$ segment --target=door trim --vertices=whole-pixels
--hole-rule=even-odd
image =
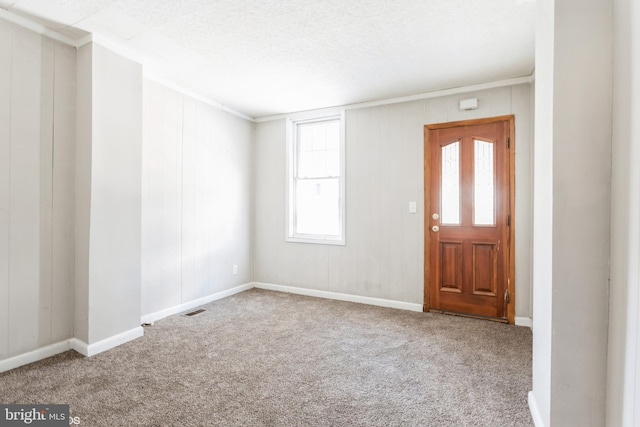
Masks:
[[[430,131],[454,127],[478,125],[505,121],[508,128],[509,146],[507,157],[508,161],[509,187],[509,206],[508,211],[510,216],[508,269],[506,289],[509,293],[510,300],[507,311],[507,319],[509,324],[515,324],[515,300],[516,296],[515,289],[515,115],[510,115],[494,117],[426,125],[424,127],[424,163],[423,167],[424,181],[424,258],[424,299],[423,312],[430,312],[430,258],[431,236],[429,225],[429,212],[431,212],[430,200],[431,178],[430,167],[431,161],[430,138]]]

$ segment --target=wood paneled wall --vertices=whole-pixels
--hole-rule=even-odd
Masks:
[[[185,96],[146,79],[144,87],[142,215],[142,314],[147,315],[251,281],[251,209],[252,203],[251,160],[254,125],[250,122]],[[238,275],[232,275],[232,265],[238,265]]]
[[[141,175],[142,129],[142,65],[92,42],[79,48],[77,56],[78,107],[91,111],[87,121],[79,119],[76,140],[77,181],[76,206],[78,212],[75,231],[79,238],[76,248],[76,300],[75,337],[90,345],[123,333],[137,330],[140,334],[141,302]],[[92,184],[87,189],[86,180]]]
[[[73,334],[74,302],[74,242],[73,237],[74,213],[75,77],[75,50],[0,19],[0,360],[70,338]]]
[[[346,110],[346,246],[331,246],[285,242],[286,129],[284,119],[258,123],[256,131],[256,200],[254,259],[254,281],[423,304],[424,203],[423,166],[423,126],[429,124],[512,114],[516,115],[516,290],[516,317],[531,317],[531,257],[530,253],[531,221],[531,86],[526,84],[459,95],[367,108]],[[458,110],[458,100],[478,96],[480,105],[478,110],[462,112]],[[417,201],[418,214],[409,214],[409,201]]]

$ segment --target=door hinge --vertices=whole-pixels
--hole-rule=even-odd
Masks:
[[[507,139],[507,143],[506,144],[508,150],[510,147],[510,138],[508,135]]]
[[[509,226],[511,225],[510,219],[510,215],[507,215],[506,220],[506,225]]]
[[[510,295],[509,290],[506,290],[504,295],[504,299],[505,305],[510,303]]]

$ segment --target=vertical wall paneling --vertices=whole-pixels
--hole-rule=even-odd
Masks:
[[[452,120],[448,120],[447,105],[447,98],[436,98],[425,101],[425,122],[428,124],[433,124],[444,123]],[[467,98],[466,94],[463,98]]]
[[[640,76],[637,71],[640,67],[640,5],[634,0],[614,1],[614,61],[612,191],[611,228],[611,252],[609,310],[607,392],[607,426],[640,426],[640,272],[638,268],[640,261],[640,171],[637,166],[637,160],[640,156],[640,124],[637,119],[640,109]]]
[[[530,109],[531,87],[523,84],[513,92],[511,87],[493,89],[466,94],[346,111],[346,246],[327,246],[285,242],[285,120],[258,123],[256,131],[256,156],[254,274],[256,281],[408,302],[422,305],[424,290],[424,223],[425,213],[423,174],[424,151],[423,128],[427,124],[511,114],[516,115],[516,128],[522,124],[517,143],[522,152],[519,161],[525,165],[517,174],[517,193],[530,187]],[[518,291],[522,290],[523,298],[517,307],[517,316],[531,317],[530,279],[527,275],[530,258],[529,251],[518,254],[525,277],[516,284]],[[530,205],[526,190],[519,205],[525,219],[517,231],[517,237],[528,245],[531,233],[526,220]],[[465,97],[479,97],[479,110],[464,112],[458,111],[458,101]],[[409,214],[408,207],[410,200],[417,203],[417,214]]]
[[[365,125],[361,127],[352,128],[352,135],[360,135],[356,143],[352,142],[355,151],[353,157],[358,164],[368,166],[358,168],[356,176],[350,178],[355,179],[354,184],[358,187],[356,193],[357,197],[354,201],[357,208],[357,221],[354,225],[359,226],[356,241],[353,242],[357,250],[356,267],[356,280],[352,285],[358,286],[358,294],[367,295],[376,294],[372,286],[370,273],[375,249],[372,245],[373,235],[376,231],[375,224],[377,213],[372,210],[371,199],[373,190],[370,185],[372,173],[376,173],[375,165],[371,167],[371,155],[375,147],[379,129],[380,112],[381,106],[362,111]]]
[[[224,241],[232,241],[238,238],[239,244],[232,245],[232,251],[227,252],[225,263],[219,266],[220,278],[229,277],[233,264],[238,265],[238,275],[231,275],[231,283],[238,285],[252,281],[251,226],[251,207],[252,203],[251,178],[253,172],[251,168],[252,154],[252,141],[254,125],[234,116],[229,116],[220,110],[217,114],[220,128],[224,129],[225,141],[218,161],[223,162],[226,157],[230,158],[237,168],[227,164],[226,169],[233,178],[230,185],[224,186],[222,192],[224,196],[223,200],[227,200],[228,209],[218,205],[225,213],[224,222],[230,224],[232,227],[226,228],[222,236]],[[225,280],[220,280],[216,290],[222,290]],[[230,123],[228,127],[222,125],[227,119]]]
[[[141,226],[141,312],[145,313],[147,309],[146,305],[149,299],[149,252],[150,248],[149,241],[149,229],[147,221],[142,221]],[[142,196],[141,203],[141,217],[144,218],[149,215],[149,199],[150,179],[149,174],[142,173],[141,192]],[[149,129],[143,126],[142,153],[142,161],[141,166],[143,171],[147,170],[150,166],[149,161],[148,149]],[[146,107],[150,104],[150,93],[147,82],[145,79],[143,82],[143,113],[143,123],[149,122],[150,116],[150,108]]]
[[[333,284],[332,291],[337,292],[348,289],[359,281],[357,265],[358,265],[358,251],[361,232],[361,227],[357,226],[366,214],[362,209],[361,203],[357,202],[361,199],[362,187],[358,184],[361,180],[361,173],[363,162],[358,148],[360,143],[355,129],[359,129],[364,121],[362,117],[364,111],[347,111],[345,116],[346,138],[346,168],[345,172],[346,188],[346,212],[347,224],[345,240],[346,244],[345,251],[341,251],[332,261],[338,261],[333,271],[343,269],[344,282]]]
[[[532,199],[532,182],[526,181],[521,184],[522,177],[532,177],[532,145],[531,141],[533,116],[531,100],[528,96],[531,88],[521,85],[512,87],[511,110],[516,117],[515,130],[515,143],[512,147],[515,151],[516,186],[517,190],[515,197],[515,218],[516,236],[529,236],[533,234],[531,201]],[[532,283],[532,255],[530,239],[516,237],[515,283]],[[527,313],[532,303],[532,287],[523,287],[517,289],[523,291],[516,294],[516,313]]]
[[[357,111],[356,122],[349,122],[347,117],[347,142],[350,147],[349,153],[350,164],[345,173],[347,182],[351,182],[352,193],[347,200],[348,209],[353,209],[355,218],[350,224],[351,236],[346,242],[352,249],[354,257],[348,268],[352,269],[351,279],[347,285],[354,288],[353,293],[360,295],[368,295],[367,290],[369,286],[367,275],[370,264],[370,259],[367,253],[369,247],[370,233],[372,222],[372,217],[369,213],[369,200],[370,192],[367,184],[368,178],[368,168],[363,165],[369,165],[370,141],[375,125],[371,120],[371,109]],[[355,165],[356,169],[350,169]]]
[[[163,218],[162,213],[162,175],[163,167],[162,158],[163,154],[162,144],[157,142],[162,140],[162,126],[143,126],[143,162],[142,213],[143,217],[142,226],[143,233],[142,250],[142,312],[147,313],[158,311],[162,308],[162,231]],[[145,80],[143,117],[144,123],[162,123],[164,119],[163,92],[152,82]]]
[[[140,333],[141,303],[141,171],[142,139],[142,66],[97,44],[92,43],[92,83],[91,87],[92,105],[91,118],[92,126],[91,141],[91,176],[89,262],[89,345],[126,332]]]
[[[214,140],[212,123],[208,120],[215,120],[213,115],[209,116],[206,106],[200,103],[194,108],[196,124],[196,141],[199,158],[196,167],[196,204],[197,228],[193,231],[198,233],[196,247],[201,258],[197,264],[196,285],[196,296],[204,296],[212,293],[215,278],[211,275],[214,268],[213,249],[214,235],[218,224],[214,215],[213,208],[215,202],[214,198],[215,194],[214,187],[217,183],[211,179],[211,171],[216,168],[214,155],[215,145],[220,143],[218,134]]]
[[[227,165],[221,165],[220,159],[216,158],[216,152],[220,150],[220,144],[224,144],[222,131],[217,128],[217,118],[215,112],[199,102],[198,108],[199,150],[203,157],[203,161],[198,164],[199,175],[198,180],[198,200],[202,209],[199,211],[200,217],[198,222],[201,229],[204,233],[200,241],[199,251],[204,255],[204,262],[200,262],[201,272],[200,278],[204,295],[213,293],[219,276],[214,275],[221,269],[220,264],[224,258],[221,253],[219,259],[215,260],[215,255],[218,251],[214,244],[222,235],[223,221],[216,211],[220,201],[224,200],[219,192],[220,181],[214,180],[213,170],[221,171],[223,176],[233,176],[225,173]]]
[[[251,213],[251,150],[253,125],[249,122],[190,98],[150,81],[145,81],[144,115],[143,186],[143,293],[143,314],[150,314],[201,298],[251,281],[250,217]],[[238,275],[232,275],[233,264],[238,265]]]
[[[408,214],[408,200],[415,200],[422,208],[424,199],[423,178],[424,157],[423,152],[423,124],[424,118],[420,116],[421,106],[415,102],[410,104],[403,104],[395,112],[402,120],[401,127],[397,132],[401,149],[403,165],[400,185],[403,190],[399,208],[402,213],[402,267],[403,273],[402,282],[404,286],[394,290],[394,294],[405,300],[418,300],[422,303],[424,277],[423,270],[423,234],[424,210],[420,209],[416,214]]]
[[[381,225],[394,223],[400,212],[405,213],[402,209],[402,195],[395,191],[396,185],[396,178],[392,172],[399,155],[403,150],[398,149],[402,138],[397,115],[391,115],[386,126],[381,126],[377,133],[380,137],[380,144],[377,150],[379,167],[375,174],[376,182],[373,183],[375,202],[378,207],[378,218]],[[392,250],[394,246],[393,239],[397,234],[389,227],[379,226],[376,234],[379,241],[379,258],[388,261],[388,268],[381,268],[383,264],[376,262],[380,285],[393,283],[394,272],[399,277],[402,273],[398,268],[397,260],[401,259],[402,254]],[[389,107],[385,105],[384,110],[385,116]]]
[[[199,103],[194,107],[195,119],[196,143],[199,160],[196,166],[196,179],[195,183],[196,193],[196,228],[194,232],[200,231],[196,241],[197,252],[200,256],[196,269],[196,295],[206,295],[212,287],[212,279],[209,273],[212,266],[208,264],[211,250],[209,246],[214,222],[206,220],[211,217],[212,191],[210,187],[209,168],[213,167],[211,154],[213,141],[207,122],[203,104]]]
[[[10,243],[9,238],[10,210],[10,196],[11,146],[10,142],[11,128],[11,104],[12,30],[12,24],[0,19],[0,360],[7,357],[9,350],[9,327],[10,323],[9,312],[9,265]]]
[[[177,305],[182,302],[181,289],[181,253],[182,175],[182,120],[183,98],[174,92],[169,92],[165,98],[162,124],[162,156],[161,161],[163,172],[160,177],[162,188],[162,256],[161,260],[162,272],[160,277],[162,284],[162,302]]]
[[[76,54],[74,48],[62,45],[16,25],[0,20],[0,360],[25,353],[72,337],[74,316],[74,205],[75,83]]]
[[[92,119],[93,104],[92,99],[92,60],[93,52],[91,44],[87,44],[77,49],[76,56],[76,105],[77,111],[76,122],[74,203],[74,276],[75,280],[74,299],[74,333],[76,338],[86,343],[89,343],[89,246],[92,161],[92,148],[91,144],[93,124]]]
[[[40,118],[37,113],[40,109],[40,88],[41,36],[16,26],[13,30],[14,36],[12,40],[11,107],[10,139],[11,146],[10,187],[10,230],[9,287],[10,301],[9,314],[12,325],[20,325],[19,328],[10,327],[9,354],[19,354],[37,347],[38,339],[39,315],[38,311],[40,296],[39,282],[40,242]]]
[[[211,285],[209,280],[208,251],[211,224],[207,221],[208,213],[208,187],[211,183],[208,176],[208,170],[214,166],[210,164],[209,150],[212,143],[210,132],[207,128],[206,116],[201,103],[186,101],[184,107],[183,159],[184,164],[183,177],[183,256],[182,260],[183,270],[183,295],[186,300],[194,299],[208,295]]]
[[[193,220],[190,227],[184,230],[185,237],[189,237],[191,245],[191,265],[193,281],[186,285],[191,287],[191,294],[196,298],[207,295],[211,286],[208,273],[210,266],[207,265],[208,259],[208,243],[210,239],[211,225],[207,220],[209,214],[208,209],[210,196],[209,189],[208,169],[211,167],[209,153],[211,135],[207,131],[207,125],[202,103],[186,102],[185,107],[185,113],[190,112],[185,117],[185,126],[189,120],[190,128],[189,134],[192,138],[190,143],[193,160],[193,172],[190,176],[191,181],[187,183],[192,191],[190,201],[185,200],[185,211]]]
[[[538,423],[551,426],[572,425],[606,425],[606,389],[609,304],[612,269],[610,263],[611,213],[619,211],[611,184],[612,97],[614,53],[622,46],[613,46],[614,21],[611,0],[590,1],[586,9],[583,2],[569,0],[560,2],[538,2],[536,24],[535,147],[533,212],[534,298],[532,367],[533,371],[533,389],[529,399]],[[631,54],[622,50],[624,58]]]
[[[199,275],[197,270],[200,263],[200,255],[197,249],[197,208],[196,201],[197,167],[199,156],[198,152],[195,114],[198,104],[185,102],[183,118],[182,163],[182,276],[182,297],[184,301],[196,300],[199,294],[197,284]]]
[[[254,277],[261,281],[269,283],[284,284],[283,269],[277,267],[283,265],[283,256],[285,244],[285,195],[286,175],[285,148],[286,120],[281,120],[259,123],[256,129],[255,158],[255,192],[254,263]],[[332,248],[331,253],[341,253],[340,248]],[[347,225],[351,222],[347,208]],[[347,194],[349,194],[349,181],[347,181]],[[330,274],[335,277],[335,269]],[[350,157],[347,152],[347,163]]]
[[[53,145],[52,222],[52,310],[51,341],[55,343],[73,336],[74,308],[74,226],[74,216],[75,194],[74,190],[75,164],[75,115],[76,55],[75,48],[55,42],[54,68]]]
[[[405,215],[409,215],[408,210],[408,200],[420,201],[415,196],[405,200],[403,193],[395,190],[402,186],[402,176],[395,172],[403,169],[404,152],[407,144],[403,126],[403,119],[401,114],[394,114],[389,120],[388,126],[384,127],[382,134],[385,142],[382,147],[382,159],[385,159],[385,168],[381,171],[380,204],[381,204],[382,224],[397,224]],[[404,271],[402,264],[405,251],[396,249],[402,247],[402,236],[394,230],[388,227],[382,227],[380,231],[383,238],[382,243],[382,259],[388,262],[388,268],[382,269],[383,275],[382,283],[387,283],[396,288],[403,289]]]
[[[40,218],[39,230],[40,252],[39,256],[40,260],[39,270],[40,274],[39,317],[38,335],[39,335],[38,345],[43,346],[50,343],[52,318],[52,217],[53,193],[52,189],[53,167],[54,82],[54,40],[42,37],[41,42],[40,110],[40,156],[39,160],[40,170],[40,204],[39,208]]]
[[[366,145],[367,149],[366,157],[370,167],[369,172],[364,178],[363,186],[366,196],[365,202],[370,215],[365,216],[370,220],[368,230],[376,230],[376,232],[363,234],[363,238],[369,249],[361,252],[365,262],[360,267],[367,288],[364,292],[382,294],[386,292],[380,281],[381,262],[379,263],[381,251],[381,235],[379,231],[383,226],[380,213],[383,209],[380,202],[388,198],[390,194],[384,194],[381,187],[380,172],[384,167],[381,162],[381,146],[388,142],[383,140],[382,135],[383,129],[388,127],[388,122],[382,123],[381,119],[386,116],[386,106],[371,109],[370,127]]]

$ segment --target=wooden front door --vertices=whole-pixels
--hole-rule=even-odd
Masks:
[[[425,128],[425,236],[425,294],[425,310],[449,312],[483,317],[513,323],[513,292],[510,279],[512,268],[510,264],[512,239],[511,228],[513,224],[510,161],[510,146],[513,118],[500,118],[431,126]]]

